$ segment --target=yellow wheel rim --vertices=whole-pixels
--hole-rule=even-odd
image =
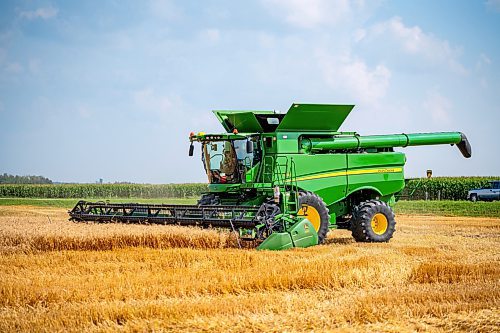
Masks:
[[[382,235],[383,234],[387,231],[388,227],[388,222],[387,218],[384,214],[380,213],[376,213],[373,217],[371,221],[371,226],[374,233],[378,235]]]
[[[318,232],[321,224],[321,220],[320,215],[316,208],[313,207],[309,205],[304,205],[300,208],[298,212],[298,216],[305,216],[311,223],[316,231],[317,232]]]

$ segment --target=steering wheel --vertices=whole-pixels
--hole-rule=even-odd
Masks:
[[[223,161],[224,157],[222,153],[217,153],[219,154],[215,154],[211,156],[210,157],[210,161],[213,161],[211,160],[218,156],[221,156],[221,162]]]

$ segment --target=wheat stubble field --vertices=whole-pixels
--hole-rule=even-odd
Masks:
[[[258,252],[252,249],[238,249],[235,238],[224,232],[167,226],[148,226],[113,224],[97,225],[68,223],[66,209],[25,206],[2,206],[0,210],[0,332],[25,331],[196,331],[208,332],[317,331],[387,331],[391,332],[436,331],[500,331],[500,219],[398,215],[395,238],[388,244],[366,244],[354,243],[348,231],[332,231],[325,245],[279,252]]]

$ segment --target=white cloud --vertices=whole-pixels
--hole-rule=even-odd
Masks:
[[[123,32],[122,31],[108,35],[109,45],[112,47],[122,50],[130,50],[134,48],[134,41],[132,37],[130,36],[128,32]]]
[[[182,15],[182,11],[173,1],[169,0],[150,0],[150,7],[152,14],[162,19],[170,20],[174,20],[179,19]]]
[[[370,69],[362,59],[353,58],[349,54],[341,56],[335,56],[327,55],[321,51],[317,56],[319,65],[327,84],[333,89],[343,91],[350,95],[353,99],[372,104],[376,104],[379,100],[385,96],[390,83],[391,72],[386,66],[379,64]]]
[[[478,69],[480,69],[489,65],[493,62],[491,60],[486,54],[482,53],[481,53],[477,62],[476,67]]]
[[[405,53],[421,57],[431,64],[440,65],[445,65],[451,70],[456,73],[462,74],[466,74],[467,71],[458,59],[461,53],[461,48],[450,46],[448,41],[439,39],[431,34],[426,33],[418,26],[409,27],[405,25],[400,17],[394,17],[389,20],[375,25],[368,32],[365,37],[357,39],[361,42],[363,39],[380,38],[387,42],[389,38],[396,42],[400,49]]]
[[[500,0],[487,0],[485,3],[487,7],[493,10],[500,12]]]
[[[3,63],[7,56],[7,53],[5,49],[4,48],[0,48],[0,64]]]
[[[329,25],[338,23],[344,20],[352,10],[364,7],[364,1],[337,0],[263,0],[263,3],[277,16],[281,16],[282,12],[287,23],[304,28],[313,28],[318,26],[327,24]]]
[[[277,38],[275,36],[265,32],[262,32],[258,34],[257,39],[258,45],[262,47],[267,51],[275,46],[277,42]]]
[[[365,29],[359,28],[361,29],[356,29],[353,34],[353,38],[355,42],[358,42],[365,38],[367,33]]]
[[[487,79],[483,77],[481,78],[480,79],[480,83],[482,87],[486,89],[487,88],[489,88],[489,83]]]
[[[58,9],[51,6],[47,7],[41,8],[31,11],[23,11],[19,14],[21,18],[25,18],[29,20],[40,18],[46,20],[57,16],[59,10]]]
[[[4,43],[11,39],[13,36],[13,31],[11,30],[3,30],[5,31],[0,31],[0,42]]]
[[[200,37],[203,41],[207,41],[211,43],[215,43],[219,41],[220,39],[220,31],[217,29],[212,29],[214,28],[210,29],[205,29],[200,32]]]
[[[154,116],[161,119],[166,119],[172,116],[173,112],[178,112],[179,105],[181,104],[179,97],[171,97],[163,96],[158,94],[151,88],[144,88],[146,89],[139,90],[132,92],[132,98],[134,102],[139,109],[138,111]]]
[[[18,62],[14,62],[12,63],[8,63],[4,68],[6,72],[17,74],[22,73],[24,70],[23,66],[19,63]]]
[[[481,85],[484,89],[489,87],[489,83],[487,78],[486,78],[489,71],[489,66],[490,66],[492,62],[490,58],[485,54],[481,53],[478,60],[476,64],[476,72],[479,76],[479,81]]]
[[[90,109],[87,106],[81,105],[77,107],[77,114],[83,119],[87,119],[91,118],[93,114]]]
[[[39,74],[40,72],[41,66],[41,62],[39,59],[33,58],[35,59],[30,59],[28,65],[29,71],[33,74]]]
[[[422,105],[424,109],[428,112],[433,122],[438,124],[448,125],[451,121],[450,111],[453,105],[451,101],[436,91],[429,91],[425,100]]]

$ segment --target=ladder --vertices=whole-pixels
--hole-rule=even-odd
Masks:
[[[273,166],[272,185],[273,189],[277,186],[282,194],[283,206],[284,212],[292,214],[296,214],[299,208],[298,201],[298,191],[296,171],[296,165],[292,157],[288,158],[287,156],[275,156]]]

